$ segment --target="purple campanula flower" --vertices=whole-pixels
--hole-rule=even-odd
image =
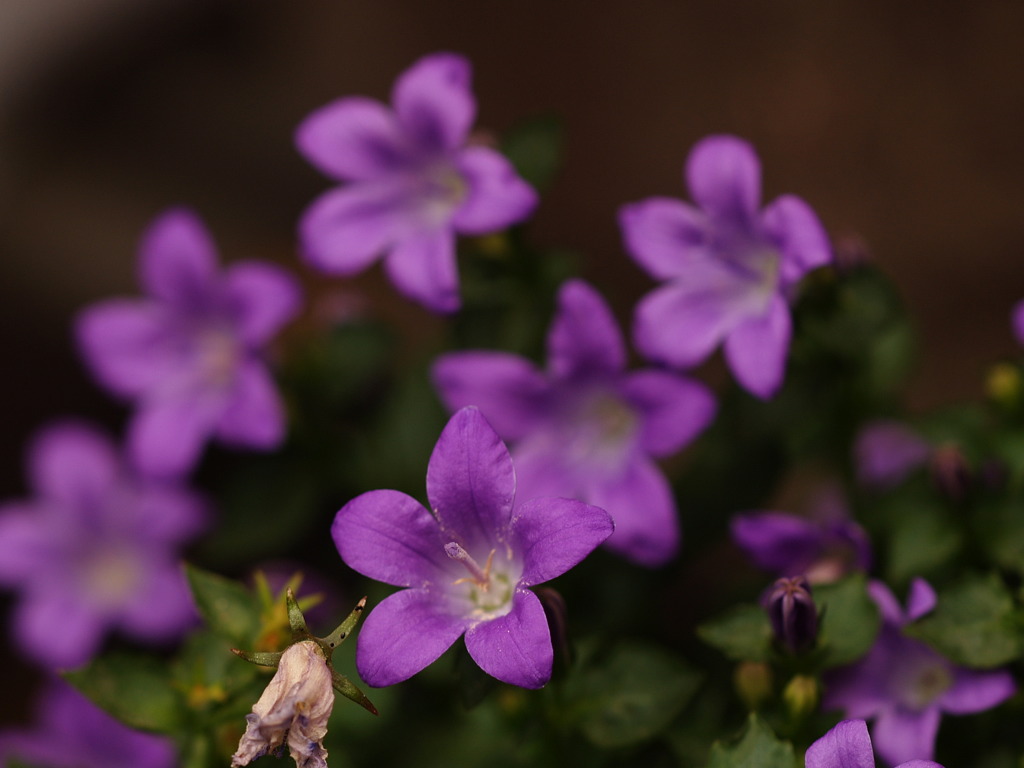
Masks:
[[[677,511],[669,484],[651,457],[668,455],[682,448],[707,426],[715,414],[715,399],[703,385],[667,371],[647,370],[626,373],[626,345],[609,309],[595,289],[582,281],[572,280],[561,286],[557,314],[548,334],[548,371],[540,372],[530,361],[508,353],[488,351],[456,352],[440,357],[433,367],[433,379],[442,399],[451,411],[467,405],[479,406],[504,440],[512,441],[519,491],[526,496],[560,496],[577,498],[608,510],[617,526],[608,547],[638,563],[650,566],[662,565],[677,553],[680,535]]]
[[[801,198],[784,195],[760,210],[760,163],[751,145],[735,137],[721,135],[704,138],[692,149],[685,167],[686,183],[697,207],[669,198],[652,198],[622,207],[619,218],[626,246],[633,258],[656,279],[667,281],[637,304],[634,333],[639,350],[653,360],[684,368],[699,364],[723,341],[727,362],[740,384],[759,398],[771,397],[781,385],[791,336],[791,321],[788,298],[795,283],[808,271],[830,262],[829,241],[816,215]]]
[[[871,740],[864,720],[845,720],[840,722],[810,746],[805,754],[805,768],[875,768],[875,763]],[[914,759],[902,763],[895,768],[942,768],[940,764],[927,760]]]
[[[205,512],[199,499],[178,486],[133,475],[109,439],[86,425],[64,422],[44,430],[35,438],[29,451],[28,474],[35,498],[0,505],[0,583],[22,592],[13,621],[14,636],[26,653],[44,664],[71,668],[91,659],[108,628],[117,628],[138,639],[160,641],[175,637],[194,622],[195,612],[178,560],[178,546],[200,530]]]
[[[167,739],[133,730],[103,711],[63,681],[54,678],[45,688],[36,706],[36,719],[32,728],[0,731],[0,768],[5,768],[10,761],[45,768],[172,768],[178,764],[173,746]]]
[[[387,490],[370,491],[349,502],[337,514],[331,532],[343,561],[362,575],[405,589],[390,596],[369,612],[358,638],[356,663],[361,678],[374,687],[399,683],[431,664],[463,634],[470,655],[485,672],[502,681],[527,688],[541,688],[551,676],[553,661],[552,639],[542,604],[531,588],[563,573],[577,564],[613,532],[613,522],[604,510],[565,498],[540,498],[517,502],[516,476],[512,460],[503,442],[476,408],[463,408],[451,418],[437,442],[428,465],[426,481],[429,510],[404,493]]]
[[[879,755],[891,764],[917,759],[931,760],[942,713],[965,714],[983,711],[999,704],[1016,692],[1011,675],[1004,671],[981,672],[956,666],[928,646],[905,635],[901,627],[929,612],[935,605],[935,593],[927,582],[916,578],[911,585],[906,613],[885,585],[876,581],[869,584],[869,592],[881,611],[883,623],[875,645],[861,661],[835,671],[825,678],[826,690],[823,704],[826,709],[843,709],[847,717],[873,719],[872,738]]]
[[[757,567],[781,576],[805,575],[811,583],[827,583],[835,581],[852,570],[867,571],[871,564],[871,550],[867,535],[861,526],[849,518],[845,503],[835,489],[827,488],[812,505],[812,514],[808,517],[775,511],[753,512],[734,516],[730,524],[733,540],[753,561]]]
[[[384,253],[384,269],[400,293],[439,313],[459,309],[458,276],[455,254],[455,233],[478,235],[500,230],[527,217],[536,205],[537,195],[501,154],[487,147],[466,145],[477,107],[470,88],[471,68],[466,58],[450,53],[437,53],[421,59],[399,77],[392,92],[392,107],[362,96],[339,99],[314,112],[299,126],[295,140],[301,153],[323,173],[347,184],[326,192],[309,207],[300,224],[300,238],[307,261],[324,271],[345,275],[359,273]]]
[[[865,424],[856,437],[853,452],[858,480],[863,486],[882,490],[892,488],[900,484],[910,473],[926,464],[931,452],[930,444],[916,432],[902,422],[887,420],[877,420]]]
[[[134,401],[137,409],[129,427],[128,444],[133,459],[141,470],[158,476],[184,473],[194,465],[207,438],[215,437],[227,444],[270,450],[283,440],[285,431],[284,409],[260,352],[275,333],[298,312],[301,297],[296,281],[276,266],[254,261],[238,262],[219,272],[215,246],[199,219],[189,211],[176,209],[164,213],[147,230],[140,249],[140,275],[146,298],[107,300],[84,310],[77,319],[76,333],[83,356],[99,381],[113,393]]]

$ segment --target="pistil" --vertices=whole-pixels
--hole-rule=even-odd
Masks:
[[[490,573],[496,549],[492,548],[482,569],[472,556],[460,545],[456,542],[450,542],[443,547],[449,558],[460,561],[472,576],[458,579],[453,584],[473,583],[480,587],[485,593],[490,587]]]

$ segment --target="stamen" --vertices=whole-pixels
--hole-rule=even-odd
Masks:
[[[466,577],[456,580],[453,584],[470,583],[476,583],[482,590],[486,591],[490,584],[490,573],[493,561],[495,550],[491,550],[483,568],[481,568],[472,556],[456,542],[450,542],[443,547],[449,558],[460,561],[470,573],[472,577]]]

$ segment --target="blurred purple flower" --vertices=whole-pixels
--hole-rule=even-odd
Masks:
[[[31,444],[28,461],[29,482],[36,495],[32,500],[7,502],[0,507],[0,583],[22,592],[13,621],[14,637],[27,654],[46,665],[73,668],[91,659],[109,628],[117,628],[138,639],[160,641],[176,637],[194,621],[195,613],[178,560],[177,547],[200,530],[205,512],[198,498],[176,485],[139,478],[127,469],[110,440],[89,426],[65,422],[42,431]]]
[[[640,564],[656,567],[676,555],[681,537],[673,493],[651,456],[666,456],[682,448],[707,426],[715,414],[715,399],[703,385],[668,372],[651,369],[627,373],[625,344],[611,312],[598,293],[584,281],[572,280],[561,286],[557,313],[548,335],[548,372],[540,372],[529,360],[507,353],[487,351],[456,352],[440,357],[433,367],[433,381],[450,411],[468,405],[478,405],[504,440],[515,441],[512,449],[516,467],[519,493],[525,497],[554,496],[578,498],[606,509],[615,519],[616,531],[606,546]]]
[[[875,768],[875,764],[871,741],[865,722],[861,720],[844,720],[839,723],[809,747],[805,756],[805,768]],[[900,764],[897,768],[944,768],[936,762],[914,759]]]
[[[37,702],[35,724],[31,729],[0,731],[0,768],[5,768],[10,761],[45,768],[171,768],[177,765],[175,751],[169,740],[136,731],[116,720],[61,680],[55,679],[47,685]]]
[[[1017,302],[1012,311],[1011,321],[1015,336],[1019,343],[1024,344],[1024,300]]]
[[[269,264],[253,261],[235,263],[220,273],[214,244],[199,219],[190,211],[175,209],[162,214],[148,229],[140,247],[140,276],[147,298],[107,300],[84,310],[77,319],[76,332],[82,355],[98,380],[115,394],[134,401],[137,409],[129,428],[129,452],[140,469],[155,476],[185,473],[195,464],[206,440],[213,436],[228,444],[259,449],[272,449],[284,439],[285,427],[284,409],[260,352],[275,333],[299,311],[301,297],[296,281],[282,270]]]
[[[331,532],[344,563],[365,576],[405,589],[388,597],[370,612],[358,637],[356,666],[362,678],[373,687],[399,683],[431,664],[463,634],[469,654],[486,673],[502,681],[527,688],[541,688],[551,676],[553,660],[552,640],[542,604],[530,588],[556,577],[576,565],[612,533],[613,525],[606,511],[566,498],[539,498],[516,504],[516,473],[505,445],[476,408],[463,408],[452,417],[439,438],[429,462],[426,479],[429,510],[404,493],[387,490],[370,491],[349,502],[337,514]]]
[[[877,419],[863,426],[856,438],[853,451],[858,480],[866,487],[882,490],[897,486],[912,472],[926,464],[930,454],[930,444],[903,422]]]
[[[753,561],[757,567],[781,576],[805,575],[811,583],[829,583],[854,570],[867,571],[871,564],[871,548],[866,532],[857,523],[850,519],[843,500],[836,490],[830,488],[821,494],[812,506],[812,516],[806,517],[775,511],[753,512],[734,516],[730,526],[733,540]]]
[[[470,90],[471,68],[466,58],[450,53],[437,53],[421,59],[399,77],[392,92],[392,107],[362,96],[339,99],[315,111],[297,128],[296,141],[299,151],[326,176],[348,183],[325,193],[308,208],[300,223],[300,238],[307,261],[327,272],[345,275],[360,272],[385,253],[384,267],[393,284],[403,294],[436,312],[454,312],[460,305],[454,233],[478,235],[500,230],[527,217],[537,204],[537,195],[500,153],[483,146],[467,146],[467,136],[475,118],[476,102]]]
[[[873,719],[872,738],[879,755],[891,765],[917,759],[931,760],[942,713],[965,714],[983,711],[999,704],[1016,692],[1011,674],[1004,671],[980,672],[956,666],[928,646],[903,634],[902,627],[929,612],[935,605],[935,593],[927,582],[916,578],[911,584],[906,613],[884,583],[874,581],[867,588],[882,613],[882,626],[875,644],[863,660],[827,675],[823,708],[844,710],[847,717]]]
[[[831,256],[827,237],[816,215],[802,199],[786,194],[760,210],[760,164],[752,146],[734,136],[718,135],[705,138],[692,149],[685,167],[686,184],[698,208],[673,198],[653,198],[621,207],[619,219],[627,250],[655,279],[668,281],[641,300],[637,307],[634,331],[637,348],[651,359],[682,368],[701,363],[723,341],[727,361],[739,383],[757,397],[770,398],[781,385],[791,336],[791,321],[788,299],[794,284],[810,270],[828,263]]]

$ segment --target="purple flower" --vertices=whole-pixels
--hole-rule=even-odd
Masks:
[[[690,441],[708,425],[715,413],[715,399],[703,385],[659,369],[625,373],[626,351],[623,338],[607,305],[593,288],[579,280],[568,281],[559,292],[557,314],[548,335],[548,371],[542,373],[529,361],[509,353],[485,351],[460,352],[442,356],[433,367],[433,379],[443,401],[451,411],[467,405],[479,406],[504,440],[512,441],[520,493],[527,496],[561,496],[579,499],[606,509],[615,519],[616,531],[607,546],[641,565],[656,566],[670,560],[678,550],[680,534],[674,498],[667,481],[651,457],[670,455]]]
[[[234,263],[222,273],[218,270],[215,246],[198,218],[186,210],[170,210],[158,218],[145,234],[140,249],[140,276],[147,298],[107,300],[84,310],[77,319],[76,334],[84,358],[99,381],[112,392],[135,402],[137,409],[129,427],[128,446],[138,468],[155,475],[183,473],[193,467],[206,440],[212,436],[228,444],[259,449],[272,449],[283,440],[285,429],[283,408],[274,384],[259,353],[279,328],[299,311],[300,295],[296,282],[280,268],[254,261]]]
[[[307,261],[327,272],[345,275],[358,273],[385,253],[384,269],[400,293],[439,313],[459,309],[458,276],[455,255],[455,233],[478,235],[500,230],[527,217],[536,205],[537,195],[502,155],[485,146],[467,146],[467,137],[475,117],[476,103],[470,89],[471,69],[467,59],[451,53],[437,53],[421,59],[399,77],[392,92],[392,108],[369,98],[353,97],[337,100],[312,113],[297,129],[296,142],[301,153],[324,174],[348,184],[325,193],[310,206],[300,222],[300,238]]]
[[[0,768],[14,761],[44,768],[171,768],[177,764],[175,752],[170,742],[166,739],[136,731],[121,723],[97,707],[63,681],[55,678],[44,690],[36,707],[36,720],[32,729],[0,731]]]
[[[1016,338],[1019,343],[1024,344],[1024,300],[1020,300],[1013,308],[1011,318],[1011,322],[1014,332]]]
[[[787,299],[794,284],[808,271],[827,263],[831,258],[827,237],[815,214],[802,199],[786,194],[760,210],[760,163],[751,145],[733,136],[709,136],[698,143],[690,153],[685,170],[686,182],[698,208],[671,198],[652,198],[622,207],[619,218],[627,250],[654,278],[668,282],[645,297],[637,307],[634,334],[638,349],[653,360],[679,367],[690,367],[703,361],[723,341],[727,362],[741,385],[760,398],[770,398],[781,385],[791,334],[791,318]]]
[[[771,511],[747,513],[735,516],[731,522],[731,534],[737,545],[747,553],[757,567],[781,576],[805,575],[811,583],[827,583],[835,581],[852,570],[867,571],[871,563],[870,545],[866,532],[849,517],[844,502],[837,492],[827,489],[815,503],[811,517]]]
[[[845,720],[839,723],[809,747],[805,757],[805,768],[874,768],[875,764],[871,741],[865,722],[861,720]],[[942,768],[942,766],[929,760],[920,760],[914,759],[900,764],[897,768]]]
[[[868,423],[858,433],[853,450],[858,480],[865,486],[880,489],[887,489],[899,485],[911,472],[927,463],[931,450],[928,442],[909,427],[901,422],[886,420],[877,420]]]
[[[176,637],[195,620],[194,610],[178,560],[178,546],[198,531],[203,521],[203,507],[197,498],[178,486],[137,477],[127,469],[110,440],[89,426],[62,422],[39,433],[30,447],[28,463],[29,482],[36,495],[32,500],[9,502],[0,507],[0,583],[22,592],[13,621],[14,634],[24,651],[40,662],[59,667],[74,667],[91,659],[109,628],[117,628],[138,639],[159,641]]]
[[[568,498],[538,498],[516,504],[516,477],[511,457],[502,441],[476,408],[458,410],[444,429],[429,460],[426,481],[429,510],[407,495],[393,490],[370,491],[349,502],[338,513],[332,527],[333,538],[344,562],[363,575],[404,589],[383,600],[367,617],[358,638],[356,665],[361,676],[371,686],[385,686],[403,681],[432,663],[463,634],[469,654],[486,673],[504,682],[528,688],[543,687],[552,673],[553,651],[549,628],[542,605],[530,588],[554,578],[577,564],[612,533],[613,523],[605,511]]]
[[[837,670],[826,678],[826,691],[823,704],[826,709],[843,709],[847,717],[873,719],[872,736],[879,755],[891,764],[917,759],[931,760],[942,712],[953,714],[975,713],[996,706],[1016,692],[1012,677],[1005,671],[983,672],[957,667],[928,646],[903,634],[902,627],[929,612],[935,605],[935,593],[927,582],[916,578],[912,583],[905,614],[887,586],[873,581],[868,590],[881,611],[883,623],[875,644],[865,658],[853,665]]]

